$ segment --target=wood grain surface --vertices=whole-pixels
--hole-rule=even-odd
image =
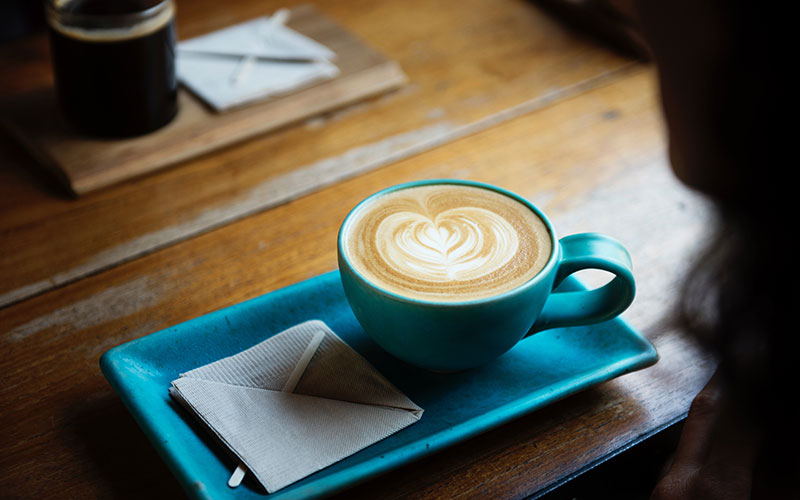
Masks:
[[[11,304],[279,204],[349,176],[380,167],[538,109],[604,83],[631,68],[632,62],[580,39],[526,2],[506,2],[501,10],[486,2],[466,2],[455,12],[447,2],[410,2],[401,7],[385,2],[346,5],[332,1],[315,4],[318,9],[391,60],[398,62],[410,81],[399,91],[312,119],[300,125],[209,154],[165,172],[136,180],[76,199],[55,196],[53,182],[30,182],[38,166],[8,138],[0,147],[0,209],[3,214],[0,225],[8,252],[0,262],[0,305]],[[224,15],[203,17],[203,8],[213,12],[214,3],[189,2],[178,6],[178,32],[187,37],[276,10],[282,4],[241,2]],[[28,79],[31,91],[50,84],[27,58],[4,72]],[[33,39],[28,45],[10,44],[0,54],[27,52],[38,57],[39,66],[50,63],[41,40]],[[11,96],[22,85],[13,78],[0,82],[0,94],[8,89]]]
[[[684,416],[693,397],[709,376],[714,364],[670,321],[684,272],[714,225],[707,205],[674,178],[668,164],[653,69],[624,59],[559,26],[529,2],[464,2],[455,10],[446,2],[322,2],[317,6],[404,65],[411,89],[271,134],[79,200],[62,199],[11,141],[3,141],[0,159],[1,273],[5,293],[42,281],[49,285],[15,297],[0,309],[0,497],[9,498],[182,498],[182,491],[99,371],[98,357],[110,347],[331,270],[336,266],[336,232],[346,213],[360,200],[382,187],[416,179],[454,177],[493,183],[526,196],[547,212],[561,235],[587,230],[603,232],[623,241],[632,254],[638,292],[624,318],[654,343],[661,357],[656,365],[600,385],[342,493],[340,498],[524,498],[541,493]],[[378,162],[381,166],[313,190],[301,190],[263,205],[249,199],[270,196],[269,181],[358,161]],[[256,15],[265,3],[242,1],[220,14],[212,1],[179,4],[181,26],[200,32]],[[2,91],[29,89],[47,80],[40,37],[9,44],[40,58],[5,58],[0,69],[15,68]],[[590,283],[604,279],[589,273],[581,278]],[[171,228],[192,228],[166,237]]]

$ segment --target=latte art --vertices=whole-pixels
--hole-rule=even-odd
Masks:
[[[378,246],[379,255],[387,265],[398,272],[437,282],[474,279],[491,273],[506,264],[514,257],[519,246],[517,233],[507,220],[488,210],[474,207],[444,211],[431,219],[417,212],[402,212],[388,216],[378,227],[377,236],[386,238],[385,244]]]
[[[495,295],[517,287],[537,274],[544,266],[552,251],[549,233],[544,223],[531,209],[514,199],[497,192],[477,187],[454,184],[439,184],[413,187],[384,194],[368,203],[352,215],[346,229],[345,252],[356,270],[370,281],[394,293],[417,299],[441,301],[464,301]]]

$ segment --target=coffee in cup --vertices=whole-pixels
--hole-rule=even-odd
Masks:
[[[172,0],[47,0],[47,17],[57,101],[66,120],[81,133],[105,137],[129,137],[151,132],[169,123],[177,113],[177,80],[175,68],[175,41],[174,8]]]
[[[344,250],[355,270],[366,279],[381,288],[407,298],[446,302],[460,302],[489,297],[514,289],[531,279],[544,267],[552,251],[549,231],[537,214],[518,201],[495,191],[463,184],[431,184],[388,192],[363,205],[351,215],[344,241]]]
[[[629,254],[618,241],[595,233],[577,234],[558,240],[550,222],[540,210],[522,197],[500,188],[476,182],[457,180],[432,180],[394,186],[368,197],[350,212],[340,228],[338,246],[340,272],[345,294],[360,325],[381,347],[406,362],[435,371],[454,371],[480,366],[507,351],[527,335],[550,328],[598,323],[619,315],[633,300],[635,289]],[[575,292],[553,292],[565,277],[587,267],[614,273],[614,279],[599,289]]]

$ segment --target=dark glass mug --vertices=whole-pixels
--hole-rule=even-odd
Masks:
[[[174,5],[172,0],[46,0],[46,10],[57,99],[63,115],[80,133],[104,137],[131,137],[154,131],[169,123],[177,113],[177,81],[175,69],[175,42]]]

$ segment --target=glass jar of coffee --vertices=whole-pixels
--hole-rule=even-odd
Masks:
[[[175,48],[176,38],[174,18],[175,9],[172,0],[47,0],[46,6],[56,93],[61,110],[68,121],[81,133],[105,137],[131,137],[154,131],[169,123],[177,113],[177,82],[175,68]]]

